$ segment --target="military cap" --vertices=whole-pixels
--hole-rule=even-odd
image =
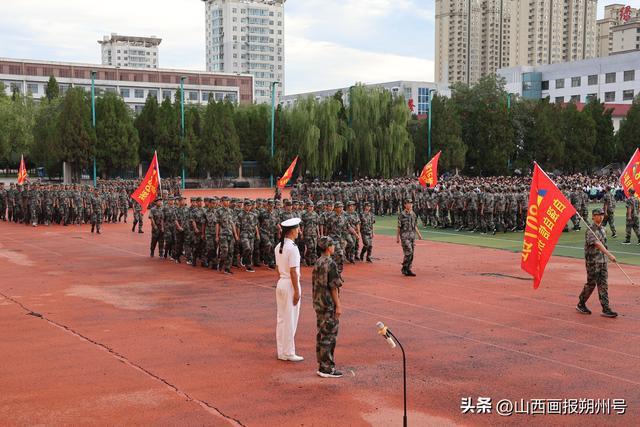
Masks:
[[[404,198],[404,202],[405,204],[409,203],[413,204],[413,200],[408,198],[406,198],[405,200]]]
[[[365,207],[370,206],[371,206],[371,203],[367,201],[367,202],[364,203],[364,205]]]
[[[197,202],[201,202],[202,201],[202,197],[197,197],[196,200]]]
[[[275,204],[275,200],[273,199],[268,199],[267,202],[269,204]]]
[[[343,208],[343,203],[341,202],[336,202],[334,205],[335,208]]]
[[[301,219],[299,218],[292,218],[281,222],[280,226],[281,225],[283,227],[290,228],[299,226]]]
[[[257,198],[256,201],[258,203],[263,203],[264,201],[264,199],[262,198]]]
[[[204,197],[203,199],[205,203],[211,202],[209,201],[212,200],[208,197]]]
[[[284,205],[288,206],[292,205],[292,204],[291,200],[287,199],[284,200]]]
[[[228,196],[222,196],[221,199],[221,201],[228,201],[230,200]]]
[[[323,203],[326,205],[334,205],[334,201],[330,200],[328,200]]]
[[[216,196],[213,196],[210,200],[213,202],[218,202],[219,200],[220,199]]]
[[[592,212],[592,215],[604,215],[604,213],[603,209],[599,208],[594,208]]]
[[[326,250],[328,247],[336,245],[335,244],[332,238],[328,236],[323,236],[319,239],[318,243],[318,247],[322,250]]]
[[[192,202],[196,202],[197,198],[195,197],[191,197],[190,200]]]
[[[355,202],[353,201],[349,201],[345,204],[348,206],[355,206]]]
[[[247,199],[245,199],[243,204],[245,205],[243,206],[250,206],[254,203],[251,200]]]

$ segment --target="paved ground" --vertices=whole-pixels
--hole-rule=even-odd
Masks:
[[[416,279],[399,275],[400,249],[390,236],[377,238],[374,265],[346,266],[343,296],[345,307],[336,354],[338,364],[349,374],[341,380],[323,380],[314,375],[315,320],[310,300],[310,269],[303,269],[303,305],[297,341],[299,352],[308,359],[299,365],[280,362],[275,359],[275,278],[272,271],[238,272],[232,277],[148,257],[149,234],[132,234],[126,225],[106,225],[104,235],[95,236],[85,227],[29,227],[0,222],[0,425],[112,425],[116,424],[292,426],[297,425],[400,425],[402,412],[402,360],[399,352],[390,350],[374,330],[376,321],[385,321],[402,340],[408,354],[409,425],[640,425],[640,290],[627,284],[619,271],[611,269],[611,300],[621,316],[613,321],[597,315],[597,301],[591,300],[592,316],[581,316],[573,309],[585,275],[581,260],[553,257],[540,290],[535,291],[519,269],[519,255],[504,251],[429,241],[417,243]],[[510,416],[461,414],[462,397],[502,399],[627,399],[626,415]],[[640,279],[640,267],[627,267],[630,274]]]

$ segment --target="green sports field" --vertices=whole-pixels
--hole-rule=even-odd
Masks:
[[[420,229],[425,239],[436,241],[499,249],[515,252],[520,252],[522,245],[523,233],[519,232],[498,233],[494,236],[468,232],[457,232],[453,229],[441,229],[425,228],[421,226]],[[621,245],[625,235],[625,205],[619,202],[616,211],[616,219],[615,223],[618,235],[617,239],[612,239],[609,228],[607,225],[608,246],[621,263],[640,265],[640,246],[638,246],[636,237],[632,234],[631,245]],[[583,224],[582,231],[563,233],[554,251],[554,256],[563,256],[583,259],[584,251],[583,247],[584,243],[585,225]],[[376,217],[376,233],[387,235],[396,235],[397,217]],[[600,204],[591,204],[588,212],[595,207],[603,206]]]

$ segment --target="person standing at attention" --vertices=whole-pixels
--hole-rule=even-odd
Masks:
[[[299,318],[301,293],[300,280],[300,253],[294,242],[299,235],[300,218],[292,218],[281,222],[281,235],[279,243],[275,248],[275,255],[277,270],[279,277],[276,290],[277,316],[276,338],[277,342],[277,356],[279,360],[297,362],[305,359],[295,353],[295,335]]]

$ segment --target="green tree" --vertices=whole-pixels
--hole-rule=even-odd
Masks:
[[[443,96],[435,95],[432,97],[431,107],[433,111],[432,130],[432,156],[439,151],[442,151],[440,163],[442,170],[464,169],[467,148],[462,139],[462,127],[455,106],[451,100]]]
[[[73,179],[77,182],[83,169],[88,167],[90,159],[94,156],[95,152],[96,139],[95,132],[92,126],[92,119],[90,101],[86,94],[82,88],[71,88],[67,92],[62,103],[59,117],[57,125],[57,135],[63,156],[63,160],[69,163],[72,167]]]
[[[35,122],[35,118],[36,106],[31,96],[23,96],[18,93],[17,96],[9,98],[5,96],[0,98],[0,159],[6,166],[15,164],[19,159],[21,154],[29,155],[33,144],[33,129]]]
[[[596,143],[596,133],[595,122],[588,113],[578,111],[575,103],[570,103],[564,109],[562,113],[562,135],[565,150],[563,168],[565,172],[589,172],[595,163],[594,150]]]
[[[596,131],[596,142],[593,153],[594,153],[597,165],[604,166],[612,162],[616,157],[618,151],[614,134],[614,130],[612,118],[613,109],[607,109],[604,103],[597,100],[593,100],[585,105],[583,112],[590,116],[594,120]]]
[[[134,120],[134,125],[137,129],[139,140],[139,158],[144,162],[150,162],[157,147],[156,143],[160,126],[159,119],[159,111],[158,102],[155,97],[148,97],[142,110]]]
[[[96,100],[96,135],[97,139],[96,154],[97,164],[104,178],[111,177],[114,172],[134,168],[139,164],[138,149],[139,143],[138,134],[134,126],[131,111],[122,98],[114,93],[107,92]]]
[[[52,75],[51,75],[45,89],[45,93],[47,100],[51,101],[59,97],[59,86],[54,76]]]
[[[57,133],[57,125],[59,121],[62,99],[56,98],[50,101],[46,98],[38,105],[33,132],[34,138],[34,145],[31,151],[31,158],[35,163],[44,167],[46,172],[47,176],[62,176],[62,164],[64,157],[63,147]]]
[[[174,104],[167,98],[162,103],[158,111],[158,120],[156,130],[155,140],[150,142],[155,145],[158,155],[158,159],[162,172],[162,176],[177,176],[181,170],[181,152],[182,148],[180,132],[180,105],[179,101]]]
[[[617,136],[619,151],[618,160],[626,163],[638,147],[640,147],[640,96],[636,96],[625,118],[621,122]]]

